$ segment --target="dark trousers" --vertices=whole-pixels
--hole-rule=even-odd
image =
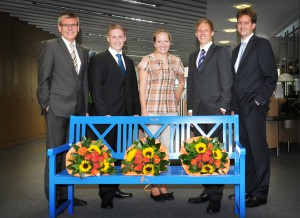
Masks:
[[[117,184],[99,184],[99,195],[103,202],[111,202],[113,199],[117,190],[119,189],[119,185]],[[117,129],[115,126],[104,138],[105,140],[112,149],[112,150],[116,151],[117,141]],[[99,132],[101,134],[110,126],[108,125],[95,125],[96,128]],[[90,130],[88,136],[89,137],[93,140],[98,140],[97,136],[93,133]],[[104,144],[106,143],[104,142],[103,142]]]
[[[68,134],[69,122],[69,118],[59,117],[55,116],[51,110],[50,108],[48,112],[46,115],[47,133],[46,138],[46,151],[50,148],[58,147],[59,146],[65,143],[66,143]],[[46,152],[46,164],[44,178],[44,188],[46,197],[49,201],[49,161],[48,157]],[[61,154],[60,153],[57,157],[56,162],[56,171],[59,172],[65,169],[66,167],[65,158],[66,152]],[[67,199],[67,186],[65,185],[58,185],[57,188],[57,200],[66,199]]]
[[[224,185],[220,184],[212,185],[206,184],[208,185],[203,185],[204,187],[203,194],[204,194],[208,195],[210,200],[221,200],[223,195],[223,193]],[[214,138],[214,137],[218,137],[219,141],[222,142],[223,136],[222,128],[219,126],[215,132],[213,133],[211,137]],[[200,126],[203,131],[207,134],[213,127],[215,125],[209,124],[201,124]],[[194,136],[201,136],[200,132],[195,128],[194,129]]]
[[[267,142],[266,137],[266,108],[261,106],[257,106],[254,102],[250,110],[249,114],[246,115],[242,113],[239,115],[240,119],[240,130],[239,128],[240,136],[240,141],[242,145],[246,148],[246,192],[256,197],[261,198],[267,198],[268,194],[270,177],[270,160]]]

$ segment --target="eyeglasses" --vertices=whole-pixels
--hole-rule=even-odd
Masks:
[[[79,25],[77,24],[61,24],[59,25],[65,28],[68,28],[71,27],[73,28]]]

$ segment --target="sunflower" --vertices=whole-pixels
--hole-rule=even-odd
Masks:
[[[100,163],[100,169],[101,167],[100,171],[102,172],[106,172],[104,171],[108,170],[109,166],[110,166],[109,162],[106,161],[108,160],[104,160],[104,161]]]
[[[80,172],[87,173],[85,172],[89,172],[89,171],[92,167],[91,163],[88,161],[85,160],[81,161],[81,163],[79,167]]]
[[[220,160],[222,157],[222,153],[220,149],[214,149],[213,151],[213,155],[215,159]]]
[[[130,161],[128,162],[132,161],[135,156],[135,155],[137,151],[136,149],[132,149],[132,150],[128,152],[126,159],[126,161]]]
[[[150,147],[143,149],[143,152],[142,152],[145,157],[152,158],[154,155],[154,149],[151,147]]]
[[[88,149],[89,152],[93,152],[94,151],[98,152],[98,155],[100,153],[100,149],[99,146],[95,145],[91,144],[93,145],[90,145],[90,147]]]
[[[195,145],[195,149],[197,153],[204,153],[205,152],[207,148],[206,144],[205,144],[201,142]]]
[[[212,174],[214,171],[214,167],[213,166],[209,164],[206,164],[202,166],[201,172],[203,173],[207,173]]]
[[[154,165],[152,164],[146,164],[143,168],[143,173],[146,174],[154,174]]]

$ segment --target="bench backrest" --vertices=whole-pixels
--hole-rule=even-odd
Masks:
[[[204,136],[210,137],[219,126],[221,126],[223,131],[223,140],[224,146],[230,157],[234,150],[234,146],[235,142],[239,141],[239,134],[238,117],[237,115],[229,116],[224,116],[88,116],[90,117],[82,116],[71,116],[70,123],[69,142],[74,143],[81,141],[82,137],[86,135],[87,128],[94,132],[97,137],[103,139],[103,142],[107,147],[112,148],[103,138],[115,127],[118,129],[117,140],[117,150],[112,152],[113,157],[119,159],[123,159],[125,153],[127,148],[132,145],[133,141],[138,140],[140,131],[143,131],[151,137],[157,138],[168,125],[170,128],[170,139],[175,139],[170,141],[169,159],[177,159],[180,154],[180,147],[184,140],[191,138],[192,129],[192,125]],[[203,131],[199,124],[214,124],[214,127],[207,133]],[[148,125],[161,125],[158,131],[153,134],[148,130]],[[107,129],[101,133],[94,127],[99,124],[108,124]]]

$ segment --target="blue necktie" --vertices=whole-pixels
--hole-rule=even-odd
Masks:
[[[202,48],[201,52],[198,64],[197,70],[199,70],[202,63],[204,59],[205,55],[205,50],[203,49]]]
[[[125,76],[126,71],[121,57],[123,56],[120,54],[116,54],[116,55],[118,58],[118,64],[124,76]]]

